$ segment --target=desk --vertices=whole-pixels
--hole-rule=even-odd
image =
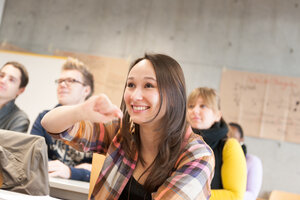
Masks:
[[[58,199],[48,196],[32,196],[25,194],[15,192],[6,190],[0,189],[0,200],[22,200],[26,199],[27,200],[58,200]]]
[[[84,200],[88,199],[89,186],[89,182],[78,181],[74,180],[67,179],[55,178],[49,177],[50,191],[50,196],[69,200]]]

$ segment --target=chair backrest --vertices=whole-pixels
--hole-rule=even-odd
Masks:
[[[300,200],[300,194],[291,193],[283,191],[275,190],[273,190],[270,195],[269,200]]]
[[[0,189],[4,189],[16,192],[32,195],[49,195],[48,163],[47,146],[43,137],[33,135],[0,129],[0,173],[2,173],[3,183]]]
[[[101,154],[95,153],[93,153],[92,164],[92,166],[90,178],[89,193],[88,198],[90,199],[91,194],[96,183],[98,177],[103,165],[105,158],[105,156]]]
[[[3,178],[1,168],[0,171],[0,189],[3,183]]]

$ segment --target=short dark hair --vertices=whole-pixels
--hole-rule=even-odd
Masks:
[[[86,65],[82,62],[75,58],[70,57],[69,56],[64,64],[63,63],[62,70],[75,70],[79,71],[82,75],[84,80],[83,80],[86,85],[90,86],[91,90],[90,94],[88,95],[86,99],[90,97],[93,94],[94,90],[94,79],[93,75],[90,71],[87,65]]]
[[[242,128],[238,123],[230,122],[229,125],[236,128],[238,131],[240,135],[240,138],[243,139],[244,137],[243,129]],[[247,156],[247,148],[245,144],[242,144],[241,146],[243,150],[245,156],[246,154]]]
[[[5,63],[1,69],[7,65],[11,65],[16,68],[20,70],[21,74],[21,80],[19,88],[25,88],[27,85],[29,81],[29,78],[28,73],[25,67],[25,66],[18,62],[14,61],[10,61],[6,63]]]
[[[240,133],[240,137],[243,138],[244,138],[244,135],[242,127],[237,123],[231,122],[230,121],[229,125],[235,127],[238,131]]]

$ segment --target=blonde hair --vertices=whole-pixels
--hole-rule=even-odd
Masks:
[[[190,105],[195,103],[200,96],[202,98],[205,105],[209,108],[216,112],[220,110],[220,99],[215,90],[211,88],[205,87],[198,87],[200,88],[195,88],[190,94],[188,97],[187,104]]]
[[[94,79],[93,75],[90,71],[87,65],[86,65],[82,62],[77,59],[72,57],[68,57],[65,63],[63,64],[62,69],[63,70],[75,70],[79,71],[82,75],[84,80],[83,80],[86,85],[90,86],[91,90],[90,94],[86,97],[88,98],[93,94],[94,90]]]

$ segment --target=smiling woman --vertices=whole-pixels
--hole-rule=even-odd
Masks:
[[[154,69],[150,61],[148,60],[143,60],[138,62],[135,66],[130,72],[127,79],[127,86],[124,95],[124,99],[128,113],[133,121],[138,124],[146,124],[149,126],[153,126],[154,122],[161,118],[157,117],[156,116],[158,112],[160,116],[165,114],[165,107],[163,111],[159,112],[160,106],[160,102],[161,102]]]
[[[186,92],[184,76],[180,65],[171,57],[161,54],[146,54],[145,56],[134,61],[129,70],[120,109],[110,101],[105,94],[91,97],[83,103],[69,107],[62,106],[55,109],[46,114],[41,123],[46,130],[54,135],[58,134],[69,144],[81,151],[92,151],[103,154],[107,154],[104,164],[92,193],[91,199],[176,199],[180,198],[187,199],[210,199],[210,184],[212,179],[214,166],[214,159],[212,151],[199,135],[193,134],[186,124]],[[67,130],[65,134],[60,134],[63,130]]]

